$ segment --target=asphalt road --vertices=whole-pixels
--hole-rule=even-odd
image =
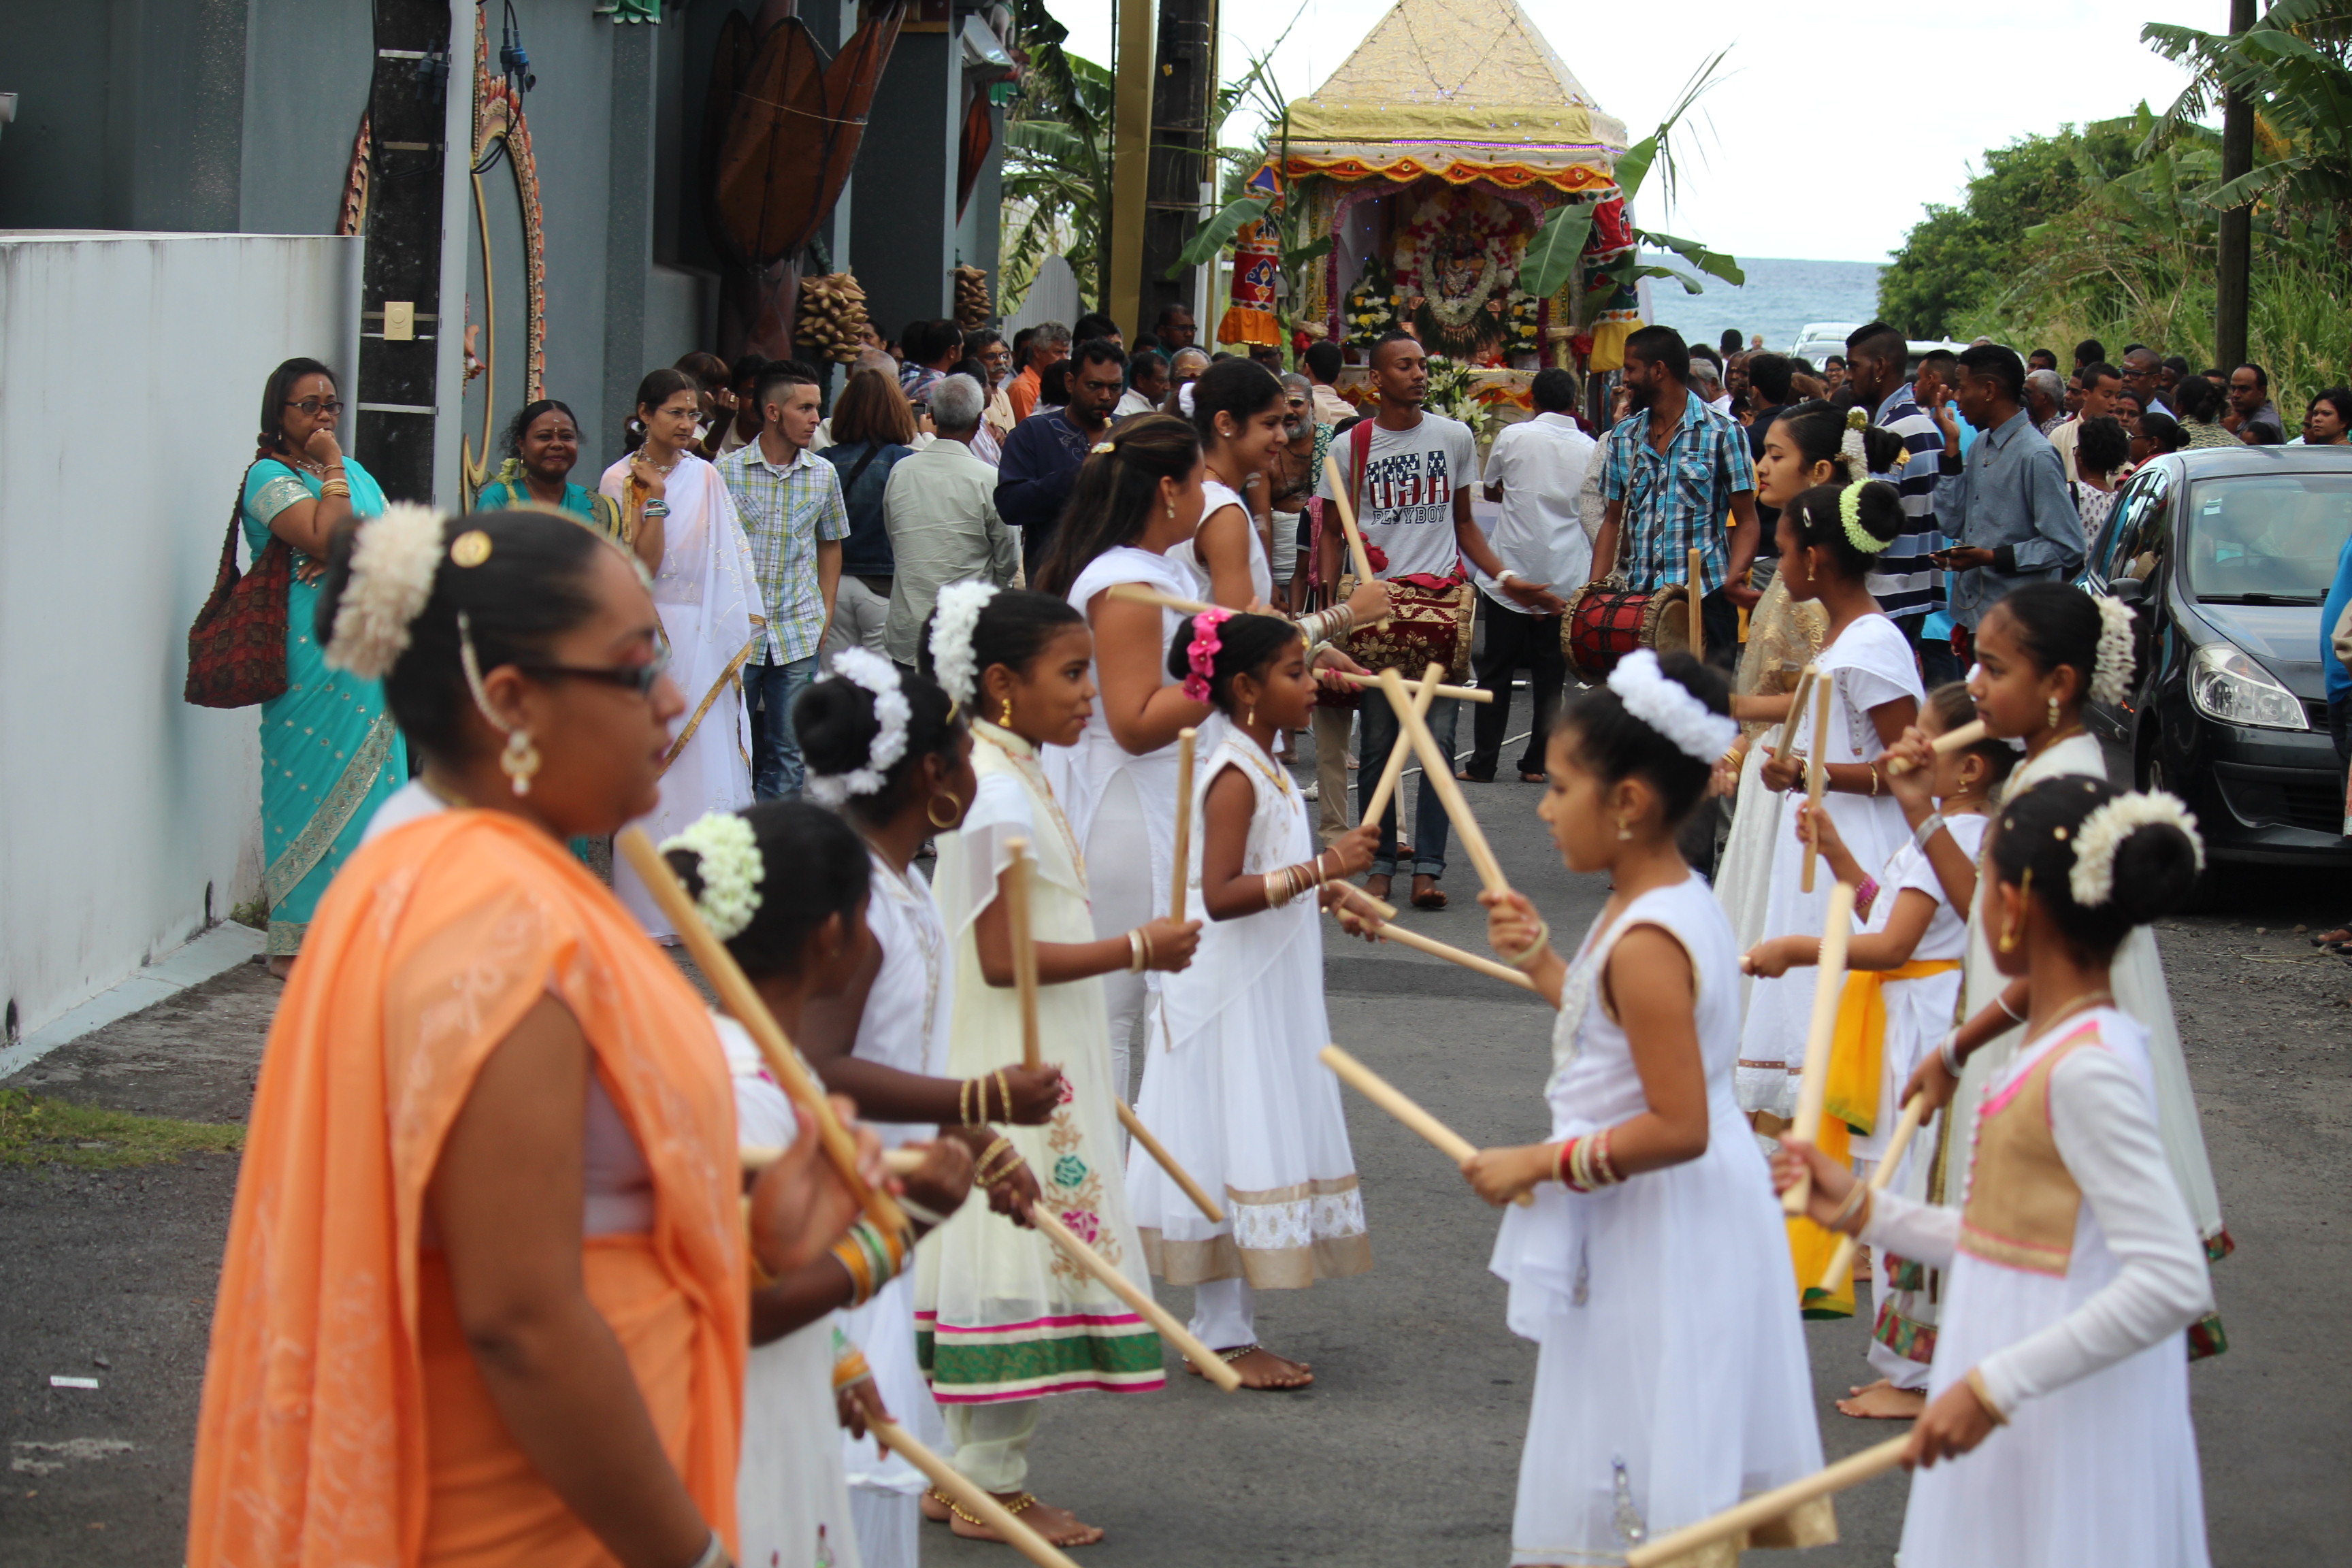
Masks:
[[[1504,1328],[1502,1287],[1485,1268],[1496,1222],[1435,1152],[1353,1098],[1349,1108],[1377,1261],[1368,1276],[1262,1300],[1260,1328],[1271,1345],[1313,1362],[1318,1384],[1305,1394],[1222,1395],[1180,1373],[1160,1396],[1072,1396],[1048,1407],[1037,1443],[1033,1484],[1110,1531],[1084,1559],[1100,1568],[1229,1568],[1229,1564],[1496,1565],[1504,1560],[1535,1348]],[[2231,1568],[2334,1562],[2352,1526],[2352,1352],[2342,1331],[2352,1278],[2340,1195],[2352,1182],[2352,968],[2315,954],[2291,927],[2334,925],[2352,906],[2304,879],[2271,877],[2243,882],[2221,913],[2170,921],[2160,933],[2228,1218],[2240,1249],[2214,1276],[2232,1349],[2192,1372],[2214,1563]],[[13,1565],[178,1563],[198,1377],[234,1173],[226,1156],[92,1175],[0,1171],[0,1427],[12,1468],[0,1481],[0,1560]],[[1540,1136],[1550,1012],[1501,984],[1407,952],[1333,943],[1327,963],[1333,1032],[1341,1042],[1475,1142],[1524,1142]],[[276,984],[247,967],[110,1026],[28,1068],[16,1084],[143,1111],[220,1120],[241,1116]],[[1559,867],[1534,820],[1535,785],[1465,786],[1506,868],[1567,939],[1582,931],[1604,890]],[[1828,1400],[1864,1376],[1861,1321],[1807,1326],[1826,1450],[1834,1458],[1894,1430],[1837,1416]],[[1888,1563],[1899,1535],[1905,1481],[1884,1478],[1841,1500],[1843,1542],[1804,1558],[1823,1567]],[[1454,909],[1406,916],[1414,927],[1473,950],[1483,943],[1474,875],[1461,863],[1446,880]],[[924,1538],[933,1563],[1007,1564],[1012,1555],[932,1530]],[[52,1390],[51,1373],[97,1377],[98,1391]],[[1181,1317],[1190,1293],[1168,1289],[1162,1298]]]

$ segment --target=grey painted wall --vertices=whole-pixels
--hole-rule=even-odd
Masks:
[[[955,176],[961,103],[961,47],[952,34],[901,32],[883,76],[856,167],[866,198],[856,204],[852,216],[853,247],[870,316],[886,337],[895,335],[912,319],[935,319],[950,314],[955,227]]]

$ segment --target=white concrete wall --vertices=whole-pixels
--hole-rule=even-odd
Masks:
[[[208,890],[215,920],[255,894],[259,882],[258,710],[198,710],[182,702],[187,627],[210,589],[238,481],[252,455],[264,378],[282,359],[306,353],[347,372],[356,360],[361,240],[320,237],[0,231],[0,997],[26,1035],[203,930]]]

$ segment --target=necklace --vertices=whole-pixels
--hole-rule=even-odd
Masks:
[[[2074,1014],[2104,1002],[2113,1002],[2112,990],[2101,989],[2079,996],[2058,1010],[2037,1029],[2032,1031],[2033,1037],[2038,1039],[2053,1032],[2059,1022]]]
[[[326,465],[313,460],[300,453],[289,453],[282,460],[289,467],[322,479],[326,471]]]
[[[984,740],[1013,763],[1024,780],[1046,805],[1066,847],[1082,886],[1087,882],[1086,859],[1073,831],[1034,756],[1034,748],[1019,736],[985,720],[974,720],[972,727],[975,737]]]

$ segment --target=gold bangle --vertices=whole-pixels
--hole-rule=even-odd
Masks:
[[[1141,932],[1141,928],[1131,929],[1127,934],[1130,946],[1130,961],[1127,971],[1131,973],[1142,973],[1145,968],[1147,951]]]
[[[1506,960],[1514,967],[1526,973],[1549,948],[1550,933],[1548,921],[1538,916],[1538,931],[1532,942],[1519,953]]]
[[[2009,1418],[1992,1397],[1979,1368],[1972,1367],[1963,1380],[1996,1426],[2008,1426]]]
[[[1269,872],[1263,874],[1262,879],[1266,904],[1266,908],[1270,910],[1280,907],[1284,900],[1277,890],[1276,873]]]
[[[998,1068],[994,1073],[1000,1101],[1001,1119],[1009,1122],[1012,1119],[1012,1110],[1010,1094],[1004,1068]]]

